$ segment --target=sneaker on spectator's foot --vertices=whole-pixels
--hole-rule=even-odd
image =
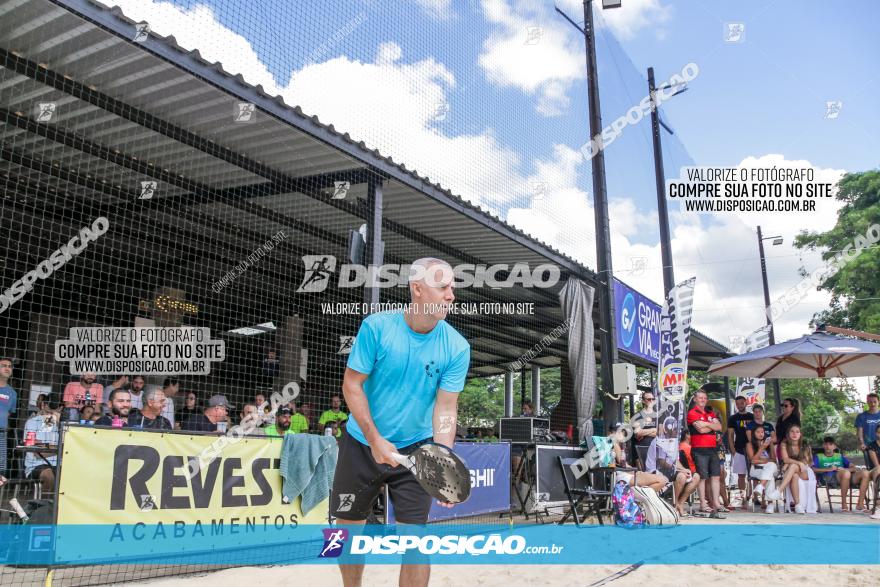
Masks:
[[[768,503],[765,509],[765,513],[770,514],[776,513],[775,512],[775,508],[774,504],[771,502],[769,503]]]
[[[880,509],[878,509],[875,513],[870,516],[871,519],[880,520]]]
[[[805,514],[806,512],[805,508],[803,505],[797,504],[795,507],[795,513],[801,514]]]

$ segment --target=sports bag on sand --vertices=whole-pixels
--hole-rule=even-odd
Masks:
[[[655,490],[647,487],[634,487],[633,490],[636,500],[645,514],[648,524],[652,526],[671,526],[678,525],[679,521],[679,515],[676,509],[658,495]]]

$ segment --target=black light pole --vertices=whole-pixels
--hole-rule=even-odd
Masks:
[[[766,268],[766,264],[763,240],[773,240],[773,245],[777,245],[782,244],[783,240],[781,236],[763,237],[761,227],[758,225],[757,230],[763,287],[766,321],[770,327],[769,332],[769,344],[774,346],[775,342],[774,327],[770,315],[770,299],[768,282]],[[776,403],[777,415],[781,414],[781,397],[778,379],[774,379],[774,398]]]
[[[665,184],[665,174],[663,164],[663,159],[660,130],[661,124],[670,134],[674,134],[672,130],[660,120],[656,92],[653,66],[647,69],[649,95],[652,104],[651,117],[655,174],[660,232],[661,255],[663,268],[664,294],[664,301],[675,284],[671,248]],[[685,91],[687,87],[683,87],[676,90],[671,97]]]
[[[607,395],[613,392],[612,364],[618,362],[613,307],[613,290],[609,219],[603,146],[601,140],[602,129],[595,45],[595,30],[592,11],[592,0],[583,0],[584,28],[582,29],[558,8],[555,9],[584,35],[586,51],[586,67],[588,91],[590,136],[595,150],[591,159],[597,255],[597,268],[599,284],[598,297],[601,354],[600,371],[603,392],[603,413],[606,424],[615,423],[623,412],[622,399],[614,402]],[[615,8],[620,6],[620,0],[603,0],[603,8]]]

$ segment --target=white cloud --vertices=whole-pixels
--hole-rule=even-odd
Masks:
[[[438,113],[450,107],[450,93],[456,86],[455,76],[444,65],[431,58],[408,63],[402,47],[392,42],[378,43],[373,62],[363,62],[338,55],[338,51],[330,46],[321,63],[310,63],[292,74],[285,84],[274,78],[246,38],[217,22],[215,12],[203,5],[187,10],[167,3],[148,0],[113,0],[130,19],[149,21],[152,30],[162,35],[173,35],[182,47],[199,50],[205,59],[222,63],[227,72],[242,74],[249,83],[262,85],[267,93],[281,95],[287,104],[300,106],[303,110],[386,155],[481,206],[497,214],[505,203],[531,193],[532,187],[519,171],[522,161],[517,153],[499,143],[491,129],[453,136],[441,133]]]
[[[483,2],[484,16],[494,28],[484,43],[478,62],[489,82],[502,87],[513,87],[536,98],[538,111],[546,115],[560,114],[568,104],[567,92],[572,82],[583,76],[583,43],[565,29],[569,24],[551,10],[534,3],[526,5],[511,6],[504,0],[487,0]]]
[[[536,110],[544,116],[558,115],[567,110],[569,103],[568,93],[573,82],[584,77],[584,58],[583,37],[549,5],[521,0],[483,0],[484,17],[494,28],[485,42],[478,60],[488,80],[498,86],[515,88],[535,98]],[[607,26],[622,39],[630,38],[643,28],[665,22],[669,16],[669,10],[657,0],[627,0],[620,9],[606,10],[596,9],[598,26]],[[559,3],[562,10],[577,22],[582,20],[582,4],[574,0],[566,0]]]
[[[211,9],[199,5],[187,11],[170,4],[145,0],[114,0],[131,19],[148,21],[159,34],[173,34],[183,47],[198,48],[206,59],[220,62],[232,73],[246,72],[246,78],[335,126],[469,199],[493,211],[528,196],[530,207],[510,209],[507,220],[536,237],[595,268],[594,222],[590,195],[579,187],[579,174],[586,169],[579,151],[559,144],[549,156],[534,163],[534,172],[524,176],[520,155],[499,143],[490,129],[452,137],[443,133],[436,122],[437,107],[448,103],[456,84],[454,74],[431,57],[408,63],[404,49],[392,42],[378,44],[373,62],[361,62],[341,55],[294,72],[286,84],[277,83],[245,38],[217,23]],[[695,327],[726,344],[729,336],[746,334],[763,324],[763,300],[754,227],[760,223],[766,234],[782,234],[786,244],[766,249],[772,300],[800,281],[796,270],[802,265],[811,270],[821,263],[818,254],[793,250],[793,238],[801,229],[826,230],[835,224],[838,201],[820,201],[820,210],[810,214],[743,214],[701,218],[671,210],[672,244],[678,280],[697,275]],[[629,194],[612,194],[610,204],[613,260],[617,276],[656,300],[662,299],[662,279],[659,246],[632,242],[642,229],[656,226],[656,214],[640,207]],[[828,293],[811,291],[805,300],[776,322],[778,340],[802,335],[812,314],[828,306]],[[746,158],[740,165],[752,167],[810,165],[805,161],[791,161],[778,154]],[[566,75],[559,69],[559,87],[549,90],[525,76],[519,79],[520,84],[546,93],[548,110],[562,98]],[[497,25],[513,31],[517,16],[504,13],[505,2],[499,0],[483,3]],[[842,170],[816,169],[817,176],[832,183],[842,174]],[[647,258],[647,268],[640,276],[632,273],[632,258]],[[632,17],[629,27],[641,22]],[[656,4],[642,1],[643,7]]]
[[[825,231],[835,224],[840,203],[832,198],[819,202],[816,213],[733,214],[712,216],[686,215],[670,208],[671,240],[676,281],[697,276],[694,323],[697,329],[727,345],[731,336],[746,335],[765,323],[763,295],[755,227],[760,224],[765,235],[781,235],[785,244],[776,248],[765,242],[771,302],[801,280],[798,270],[802,265],[811,270],[823,264],[819,254],[793,249],[794,237],[804,229]],[[554,178],[558,183],[543,200],[532,203],[531,207],[511,210],[508,220],[562,251],[595,267],[594,221],[590,195],[576,188],[579,162],[563,158],[564,148],[559,148],[556,157],[540,168],[541,177]],[[609,202],[612,260],[616,276],[658,302],[663,300],[662,266],[659,243],[644,244],[639,236],[647,230],[655,232],[658,220],[653,207],[647,211],[626,194],[612,194]],[[812,290],[803,301],[781,317],[775,324],[777,340],[785,340],[805,334],[812,314],[828,307],[829,293]],[[785,159],[781,154],[745,158],[739,165],[746,167],[812,167],[809,161]],[[814,168],[817,181],[836,183],[844,170]]]
[[[107,5],[119,7],[127,17],[137,22],[147,22],[153,32],[163,36],[173,35],[178,44],[189,50],[197,49],[203,58],[211,62],[221,62],[227,71],[239,73],[247,72],[246,80],[253,85],[262,85],[269,94],[277,93],[279,89],[272,75],[253,49],[249,40],[218,22],[216,14],[210,7],[199,4],[187,9],[165,2],[146,0],[104,0]]]
[[[651,29],[658,35],[664,35],[665,31],[661,26],[671,18],[671,8],[665,5],[659,0],[623,0],[621,7],[616,9],[596,10],[594,19],[600,20],[610,28],[617,38],[624,40],[632,39],[643,29]],[[577,0],[564,0],[563,3],[581,5]]]

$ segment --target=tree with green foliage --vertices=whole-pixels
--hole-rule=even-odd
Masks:
[[[842,264],[837,272],[824,278],[818,288],[830,291],[832,295],[830,308],[814,315],[812,324],[825,324],[873,332],[880,332],[880,243],[871,244],[866,237],[872,225],[880,225],[880,169],[866,172],[847,174],[839,181],[836,199],[845,203],[839,211],[836,225],[829,231],[822,233],[803,231],[795,240],[795,247],[808,250],[821,250],[823,260],[829,260],[842,253],[849,246],[851,251],[863,248],[860,254]]]
[[[822,438],[827,435],[834,436],[841,450],[848,451],[854,450],[858,444],[855,433],[854,422],[859,404],[855,387],[847,381],[835,386],[830,379],[814,378],[816,379],[786,379],[780,380],[782,398],[795,398],[800,402],[802,431],[804,438],[814,446],[821,444]]]
[[[460,422],[466,427],[485,427],[494,426],[504,413],[504,375],[497,375],[469,379],[459,396],[458,406]],[[541,405],[537,413],[547,416],[561,398],[561,371],[559,367],[542,369],[540,378],[541,384]],[[513,377],[515,415],[519,415],[519,411],[521,387],[520,372],[514,372]],[[527,369],[526,374],[527,399],[531,399],[531,374]]]
[[[459,395],[458,404],[458,411],[460,422],[466,427],[493,427],[498,420],[503,416],[504,403],[503,376],[470,378]]]

